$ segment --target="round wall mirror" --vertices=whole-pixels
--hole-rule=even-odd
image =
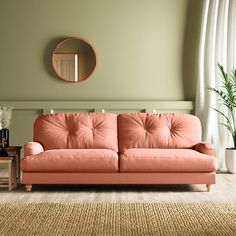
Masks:
[[[96,56],[94,50],[91,45],[87,42],[79,38],[66,38],[59,43],[56,47],[53,52],[52,59],[52,63],[54,70],[59,78],[65,81],[70,82],[80,82],[88,78],[93,72],[95,68],[96,64]]]

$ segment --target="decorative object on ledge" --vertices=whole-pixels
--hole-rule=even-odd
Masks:
[[[0,107],[0,142],[1,148],[2,148],[0,152],[0,156],[8,156],[6,151],[5,148],[9,147],[9,129],[8,129],[10,125],[12,117],[12,113],[13,107],[14,106],[5,104],[4,105]]]
[[[62,40],[56,47],[53,52],[52,59],[52,65],[54,70],[59,78],[67,82],[80,82],[88,78],[93,72],[95,68],[96,64],[96,57],[95,52],[93,48],[89,43],[84,40],[77,38],[70,37]]]
[[[0,152],[0,157],[8,157],[9,156],[7,151],[5,147],[1,147]]]
[[[9,129],[5,128],[4,128],[0,130],[0,136],[2,147],[8,147],[9,145]]]

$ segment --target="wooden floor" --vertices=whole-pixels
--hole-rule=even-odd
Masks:
[[[206,188],[205,185],[130,185],[119,186],[109,185],[43,185],[33,186],[33,191],[29,193],[24,191],[24,186],[21,186],[17,189],[9,193],[6,189],[0,189],[0,203],[20,202],[24,203],[37,202],[35,203],[48,202],[62,203],[67,202],[116,202],[120,203],[135,202],[229,202],[236,203],[236,175],[230,174],[217,174],[217,183],[213,188],[211,192],[206,192]]]

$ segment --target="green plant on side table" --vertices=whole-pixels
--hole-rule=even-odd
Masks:
[[[226,107],[228,112],[226,114],[219,110],[220,109],[213,108],[216,112],[222,116],[224,120],[221,124],[226,127],[229,131],[233,140],[234,146],[235,147],[230,148],[226,148],[225,155],[225,161],[228,172],[232,173],[236,173],[236,113],[235,115],[236,109],[236,69],[234,68],[233,68],[231,73],[229,76],[224,70],[223,66],[218,63],[218,65],[220,72],[221,85],[219,89],[218,89],[211,87],[209,89],[217,94],[217,95],[222,103],[222,105]]]
[[[9,129],[8,129],[10,125],[12,117],[12,113],[13,107],[12,105],[5,104],[2,106],[0,106],[0,155],[1,157],[5,157],[9,155],[8,154],[5,148],[9,147]]]

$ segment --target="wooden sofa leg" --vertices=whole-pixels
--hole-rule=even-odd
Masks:
[[[211,184],[207,184],[206,187],[208,192],[210,192],[212,188],[213,185]]]
[[[27,192],[31,192],[32,188],[32,185],[25,185],[25,188]]]

